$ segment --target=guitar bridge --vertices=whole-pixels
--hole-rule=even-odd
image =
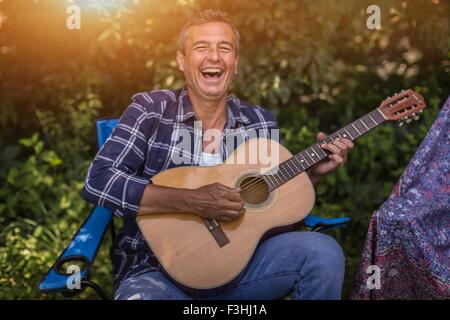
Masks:
[[[229,243],[230,241],[217,221],[213,219],[203,218],[203,220],[206,226],[212,235],[219,246],[220,247],[222,247]]]

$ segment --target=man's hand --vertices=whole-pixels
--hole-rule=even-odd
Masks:
[[[347,161],[349,152],[354,146],[352,142],[348,139],[338,138],[331,143],[320,145],[320,142],[324,140],[326,136],[323,132],[319,132],[317,136],[317,141],[321,147],[331,153],[327,158],[321,161],[308,170],[308,173],[313,183],[316,184],[322,177],[331,172],[339,168],[344,165]]]
[[[192,190],[186,194],[185,199],[187,207],[191,210],[188,211],[195,213],[201,217],[226,221],[230,221],[239,217],[245,213],[244,202],[241,197],[240,192],[240,188],[229,188],[219,183],[216,183],[208,185]]]

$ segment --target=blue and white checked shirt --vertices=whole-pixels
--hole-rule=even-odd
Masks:
[[[139,229],[135,220],[144,190],[154,175],[163,170],[183,165],[198,165],[201,155],[192,144],[191,150],[183,150],[182,157],[190,164],[180,164],[172,159],[175,154],[179,155],[180,132],[189,132],[192,142],[199,138],[201,147],[202,131],[194,128],[195,115],[186,88],[175,90],[163,90],[140,93],[133,96],[131,103],[121,117],[117,126],[101,148],[90,166],[82,193],[85,200],[97,206],[106,207],[124,220],[124,231],[118,236],[113,253],[113,268],[116,286],[126,277],[135,276],[149,271],[160,270],[161,267],[149,248]],[[234,97],[227,97],[228,117],[223,134],[223,139],[232,138],[236,141],[232,149],[248,139],[250,130],[258,132],[258,136],[270,137],[270,130],[278,128],[276,120],[270,112],[258,106],[252,106]],[[223,143],[221,148],[224,161],[232,150]]]

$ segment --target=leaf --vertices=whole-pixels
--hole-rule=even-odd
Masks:
[[[66,209],[70,207],[71,206],[71,202],[70,201],[66,196],[62,196],[60,202],[60,208],[62,209]]]
[[[29,138],[23,138],[19,140],[20,141],[18,142],[26,147],[31,147],[35,145],[37,143],[38,139],[38,134],[36,133]]]

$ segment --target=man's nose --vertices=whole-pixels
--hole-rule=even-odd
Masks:
[[[218,61],[220,58],[220,54],[218,48],[212,47],[208,50],[208,59],[212,61]]]

